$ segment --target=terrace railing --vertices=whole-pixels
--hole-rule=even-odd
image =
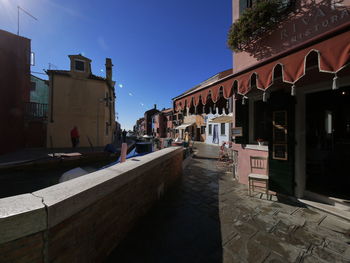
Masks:
[[[37,103],[33,102],[25,102],[24,105],[24,115],[25,119],[30,120],[41,120],[46,121],[48,116],[48,104]]]

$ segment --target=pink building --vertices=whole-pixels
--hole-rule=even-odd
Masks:
[[[233,127],[234,148],[238,156],[237,179],[245,184],[250,170],[250,156],[263,156],[268,158],[269,167],[268,176],[271,190],[291,196],[323,199],[332,202],[333,198],[350,200],[349,184],[350,180],[343,168],[350,159],[350,95],[350,69],[349,65],[350,43],[350,0],[345,0],[340,2],[319,0],[310,1],[281,1],[278,9],[279,15],[275,20],[264,21],[266,25],[273,24],[271,28],[267,26],[256,29],[246,42],[241,41],[233,55],[233,72],[228,76],[174,100],[175,110],[180,112],[188,110],[194,113],[196,108],[221,107],[232,97],[234,98],[234,122]],[[268,1],[244,1],[233,0],[233,22],[239,25],[240,18],[250,12],[262,12],[261,8],[272,3]],[[233,29],[233,34],[239,30],[238,26]],[[258,146],[258,140],[264,142]]]
[[[173,111],[170,107],[169,109],[164,109],[161,111],[152,116],[153,124],[153,133],[155,137],[160,138],[172,138],[173,126],[172,119],[172,115]]]

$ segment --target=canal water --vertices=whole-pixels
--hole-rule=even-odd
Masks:
[[[29,193],[51,186],[59,183],[61,178],[64,173],[72,169],[73,168],[66,168],[50,170],[28,171],[0,172],[0,198],[2,198],[20,194]],[[99,162],[91,163],[87,166],[83,166],[79,167],[89,172],[93,172],[112,162],[110,161],[106,161],[104,162]]]
[[[79,167],[65,167],[58,170],[57,165],[55,169],[41,170],[33,170],[29,171],[21,170],[0,172],[0,198],[29,193],[54,185],[59,183],[63,181],[77,177],[72,170]],[[120,162],[120,158],[116,156],[115,160],[100,161],[96,162],[91,162],[86,165],[78,166],[82,169],[89,173],[114,165]],[[127,158],[130,158],[138,155],[134,146],[131,151],[128,153]],[[71,175],[63,175],[68,172]],[[142,153],[141,156],[147,153]]]

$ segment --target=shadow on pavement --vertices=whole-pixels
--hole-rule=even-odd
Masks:
[[[218,196],[220,172],[216,169],[214,161],[205,161],[193,159],[190,165],[185,168],[183,177],[179,183],[172,189],[165,196],[143,219],[141,219],[139,224],[115,250],[111,254],[106,262],[192,262],[222,262],[222,242],[220,225]]]

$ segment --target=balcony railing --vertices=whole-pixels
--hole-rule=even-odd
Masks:
[[[25,119],[34,120],[47,120],[48,112],[48,104],[37,103],[33,102],[28,102],[24,103],[24,115]]]

